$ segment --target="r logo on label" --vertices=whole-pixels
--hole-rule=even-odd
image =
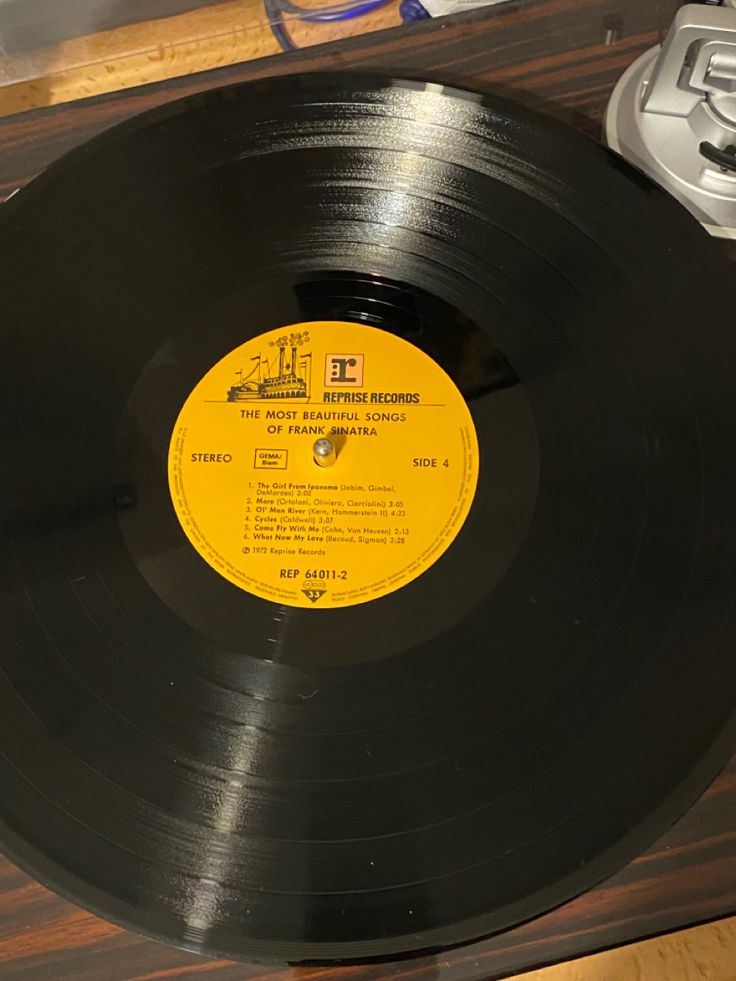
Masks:
[[[362,387],[363,381],[364,355],[360,354],[326,354],[325,385],[330,386]]]

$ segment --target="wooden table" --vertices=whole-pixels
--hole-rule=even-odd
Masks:
[[[494,977],[713,919],[736,912],[736,759],[691,810],[654,848],[596,889],[545,916],[499,936],[443,954],[381,965],[338,969],[262,967],[206,960],[117,929],[46,891],[6,861],[0,860],[0,976],[9,981],[35,981],[39,978],[126,981],[136,978],[300,979],[335,977],[357,979],[398,978],[456,981]],[[0,120],[0,198],[24,183],[60,154],[101,130],[144,109],[206,88],[272,74],[321,69],[368,68],[500,91],[598,136],[605,104],[616,80],[632,59],[660,40],[679,4],[673,0],[514,0],[506,6],[318,47],[275,59],[267,59]]]

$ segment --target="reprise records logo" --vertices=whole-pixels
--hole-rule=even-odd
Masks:
[[[327,354],[325,366],[325,386],[338,387],[362,387],[364,371],[364,354]]]

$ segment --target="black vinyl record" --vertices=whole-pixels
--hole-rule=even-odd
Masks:
[[[598,882],[642,850],[695,799],[734,750],[736,529],[736,295],[733,272],[706,234],[679,205],[607,150],[505,101],[428,84],[343,74],[272,79],[194,96],[115,127],[56,163],[0,209],[2,325],[0,329],[3,482],[0,491],[0,838],[9,855],[47,884],[103,916],[174,944],[240,958],[327,961],[389,956],[469,941],[534,916]],[[273,331],[285,331],[273,387],[241,379],[215,411],[236,411],[264,393],[297,398],[298,338],[325,323],[362,330],[385,344],[403,344],[458,391],[478,439],[473,491],[450,544],[409,579],[365,601],[327,608],[268,600],[217,569],[173,504],[170,454],[178,418],[198,382],[233,351]],[[407,441],[406,454],[431,461],[434,422]],[[360,542],[354,563],[378,561],[375,543]],[[229,513],[214,484],[203,486],[213,509]],[[287,460],[266,443],[265,466]],[[383,487],[379,452],[371,476]]]

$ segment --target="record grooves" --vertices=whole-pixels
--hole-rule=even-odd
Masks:
[[[682,208],[608,151],[504,100],[415,82],[342,74],[273,79],[198,95],[123,123],[62,159],[0,209],[4,319],[0,341],[3,454],[0,646],[0,841],[11,857],[52,887],[107,918],[180,946],[246,959],[303,962],[385,958],[469,941],[532,917],[597,883],[650,844],[702,791],[734,749],[736,520],[734,280],[714,245]],[[332,443],[324,460],[315,459],[320,438]]]

